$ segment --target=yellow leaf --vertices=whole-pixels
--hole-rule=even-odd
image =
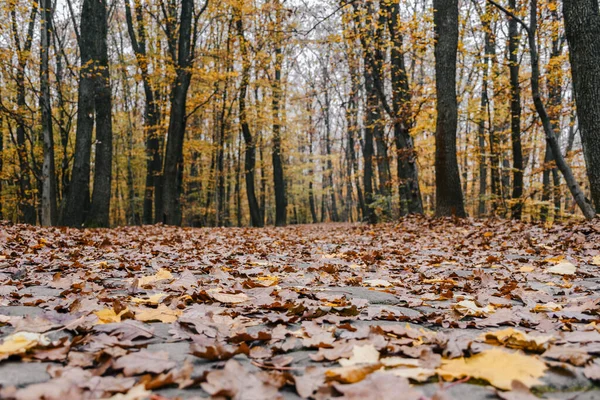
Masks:
[[[442,361],[442,366],[435,371],[446,381],[467,377],[471,377],[485,380],[495,387],[506,390],[510,390],[512,381],[519,380],[528,387],[540,384],[539,378],[543,376],[547,368],[546,364],[533,356],[526,356],[519,352],[507,352],[500,349],[490,349],[467,359],[463,358]]]
[[[453,306],[453,309],[463,316],[474,316],[478,317],[481,316],[485,316],[494,312],[495,310],[493,306],[489,305],[485,307],[481,307],[477,306],[475,302],[471,300],[463,300]]]
[[[139,286],[144,286],[161,280],[172,279],[173,279],[173,275],[166,269],[162,268],[154,275],[150,276],[146,276],[139,278]]]
[[[548,302],[550,303],[542,304],[538,304],[530,311],[534,312],[549,312],[558,311],[562,310],[562,305],[552,302]]]
[[[361,364],[371,364],[378,363],[380,355],[379,351],[372,344],[368,344],[363,346],[353,346],[353,355],[348,359],[340,359],[339,362],[342,367],[354,366]]]
[[[181,311],[177,310],[173,310],[162,303],[158,308],[145,308],[140,311],[135,313],[135,319],[141,321],[145,322],[152,321],[160,321],[164,323],[171,323],[176,321],[179,315],[181,315]]]
[[[546,271],[553,274],[564,275],[573,275],[577,272],[577,267],[573,264],[569,262],[562,262],[560,263],[547,269]]]
[[[132,302],[138,304],[151,304],[155,305],[159,304],[162,299],[168,295],[165,293],[157,293],[146,299],[137,297],[130,298]]]
[[[268,275],[270,276],[258,277],[257,280],[259,285],[264,287],[268,287],[276,285],[279,281],[278,277]]]
[[[400,357],[387,357],[380,360],[381,364],[386,367],[419,367],[421,362],[417,359],[413,359]]]
[[[592,258],[591,264],[596,266],[600,266],[600,255],[597,255]]]
[[[375,371],[381,368],[381,364],[366,364],[366,365],[335,368],[326,371],[325,376],[330,380],[331,380],[343,383],[354,383],[358,382],[362,380],[370,374]]]
[[[513,328],[507,328],[507,329],[484,333],[482,336],[487,343],[495,345],[502,345],[510,348],[526,350],[540,353],[546,350],[554,339],[553,335],[536,336],[532,336]]]
[[[95,324],[106,324],[110,323],[121,322],[121,317],[126,313],[130,311],[127,308],[123,310],[118,314],[115,313],[114,309],[111,308],[107,308],[102,310],[96,311],[94,313],[98,318],[98,322]]]
[[[50,344],[50,340],[42,334],[29,332],[19,332],[6,337],[0,347],[0,360],[7,358],[12,355],[25,353],[26,351],[39,345],[42,346],[46,346]]]
[[[534,271],[534,267],[529,265],[524,265],[526,266],[522,266],[519,270],[521,272],[530,272]]]
[[[145,385],[143,384],[132,387],[126,394],[118,393],[109,398],[104,399],[106,400],[143,400],[149,398],[152,394],[152,392],[145,389]]]

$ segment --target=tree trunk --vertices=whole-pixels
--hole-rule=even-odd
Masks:
[[[45,226],[55,225],[57,221],[56,182],[52,120],[52,115],[50,85],[49,62],[50,41],[52,13],[53,13],[51,0],[43,0],[40,2],[41,10],[40,63],[40,101],[42,134],[43,138],[42,199],[41,203],[42,213],[41,223]]]
[[[192,24],[194,17],[193,11],[194,7],[193,0],[182,0],[181,7],[177,55],[175,60],[176,66],[176,77],[171,89],[170,99],[171,105],[163,173],[163,193],[162,222],[169,225],[180,225],[182,216],[180,198],[181,194],[183,167],[183,144],[185,136],[187,94],[191,80],[191,56],[192,48],[191,44]]]
[[[485,44],[483,58],[483,72],[481,93],[478,128],[479,162],[479,193],[478,216],[483,217],[486,213],[487,181],[487,165],[485,132],[486,116],[488,113],[489,101],[488,92],[489,66],[494,48],[494,43],[491,30],[491,10],[487,6],[486,13],[482,19],[482,23],[485,34]],[[491,125],[491,121],[487,122]]]
[[[240,123],[245,145],[245,161],[244,165],[245,173],[246,191],[251,221],[251,225],[257,227],[263,227],[264,221],[256,195],[255,184],[256,160],[256,146],[255,139],[251,132],[247,118],[246,103],[246,97],[250,79],[250,72],[251,64],[248,55],[246,39],[244,35],[243,19],[243,15],[240,9],[236,18],[236,26],[239,39],[239,43],[242,60],[242,72],[240,89],[238,101]]]
[[[96,86],[95,82],[98,71],[98,62],[96,54],[96,47],[97,27],[95,22],[97,9],[95,0],[84,0],[81,16],[81,26],[88,28],[82,30],[79,40],[80,56],[80,65],[78,94],[77,123],[75,143],[75,152],[71,177],[67,194],[66,206],[64,210],[62,223],[67,226],[82,227],[86,220],[89,203],[90,169],[91,150],[95,111],[94,100]]]
[[[466,217],[461,187],[456,148],[458,113],[456,91],[456,67],[458,46],[459,26],[458,0],[433,0],[435,33],[436,38],[435,49],[436,88],[437,98],[437,116],[435,140],[436,146],[435,168],[436,172],[436,213],[437,217],[448,216]]]
[[[565,21],[566,35],[568,41],[575,98],[580,129],[592,199],[596,209],[600,209],[600,104],[598,100],[600,96],[600,14],[597,0],[571,0],[562,2]]]
[[[107,0],[94,0],[96,29],[97,35],[95,39],[98,68],[96,72],[94,102],[96,114],[96,129],[94,178],[91,205],[87,225],[94,226],[108,227],[110,218],[111,183],[112,173],[112,106],[107,41],[108,26],[107,21]]]
[[[282,226],[286,225],[287,219],[285,185],[282,156],[281,137],[281,117],[280,113],[282,104],[282,94],[281,71],[283,62],[283,58],[281,38],[279,37],[274,49],[275,57],[274,63],[275,75],[272,85],[272,110],[273,124],[272,157],[276,210],[275,226]],[[278,14],[277,18],[279,21],[281,11],[277,9]]]
[[[146,175],[143,206],[143,223],[148,224],[161,221],[162,206],[161,185],[162,164],[161,143],[159,132],[161,117],[160,108],[157,103],[159,95],[151,85],[146,52],[146,31],[143,19],[141,0],[135,0],[135,13],[138,33],[136,34],[129,0],[125,0],[125,9],[128,32],[136,58],[138,66],[141,72],[145,98],[144,121],[146,156]],[[155,213],[153,217],[153,202],[154,203]]]
[[[394,118],[394,136],[397,154],[397,173],[399,184],[399,191],[401,203],[401,214],[423,214],[423,208],[418,175],[417,157],[410,132],[413,122],[411,107],[411,97],[407,73],[404,60],[403,47],[403,38],[400,26],[400,5],[398,1],[389,3],[387,21],[391,39],[391,56],[392,90]]]
[[[512,198],[513,202],[512,211],[512,218],[521,219],[522,211],[523,181],[523,174],[524,170],[521,140],[521,101],[519,77],[519,70],[520,64],[518,51],[520,38],[518,31],[518,22],[513,18],[509,18],[509,61],[510,83],[510,96],[511,106],[510,110],[511,122],[511,137],[513,156],[513,179]],[[516,0],[509,0],[509,4],[512,10],[516,10]]]

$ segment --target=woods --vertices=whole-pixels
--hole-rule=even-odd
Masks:
[[[47,226],[98,227],[160,223],[189,226],[261,226],[327,222],[391,222],[409,214],[464,217],[496,217],[548,222],[594,218],[600,205],[600,19],[597,0],[566,1],[550,0],[355,1],[209,0],[45,0],[35,3],[14,0],[0,7],[0,213],[3,219]]]

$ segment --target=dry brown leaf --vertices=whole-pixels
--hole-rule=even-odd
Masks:
[[[330,369],[325,372],[325,375],[329,380],[344,383],[355,383],[360,381],[373,372],[381,368],[381,364],[365,364],[367,365],[362,365],[343,367],[336,368]]]
[[[534,336],[512,328],[508,328],[499,331],[487,332],[481,335],[485,339],[486,343],[505,346],[510,348],[526,350],[540,353],[546,350],[555,339],[552,335],[544,335]]]
[[[169,270],[162,268],[155,274],[150,276],[144,276],[138,279],[138,285],[141,287],[163,280],[168,280],[173,279],[173,276]]]

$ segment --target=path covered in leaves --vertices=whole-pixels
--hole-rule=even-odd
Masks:
[[[25,400],[222,398],[245,399],[488,399],[526,400],[540,397],[559,399],[600,399],[600,325],[600,224],[542,227],[512,222],[456,222],[411,218],[394,225],[325,225],[259,229],[184,229],[158,226],[101,230],[47,229],[16,225],[0,225],[0,398]]]

